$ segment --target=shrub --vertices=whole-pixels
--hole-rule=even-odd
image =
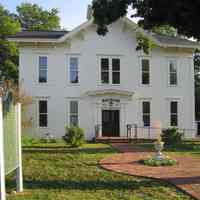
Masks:
[[[23,135],[22,138],[22,146],[32,146],[33,144],[37,144],[39,142],[38,139],[36,139],[32,137],[27,135]]]
[[[164,158],[166,159],[159,160],[152,157],[153,158],[144,159],[146,160],[141,160],[140,163],[144,164],[144,165],[157,167],[158,166],[173,166],[177,164],[177,161],[168,157]]]
[[[166,129],[162,131],[162,136],[161,134],[162,140],[165,144],[167,146],[172,146],[178,144],[179,144],[183,141],[182,140],[183,133],[181,132],[176,128],[168,128],[170,129]]]
[[[74,126],[70,127],[66,127],[66,133],[64,137],[63,135],[63,140],[72,147],[77,147],[81,146],[84,142],[84,130],[78,127]]]
[[[45,144],[49,142],[48,141],[46,138],[41,138],[40,141],[41,144]]]
[[[49,133],[46,133],[48,134],[44,134],[46,135],[40,139],[40,143],[46,144],[47,143],[57,143],[57,141],[54,136]]]

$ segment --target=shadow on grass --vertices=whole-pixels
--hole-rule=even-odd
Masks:
[[[115,151],[109,147],[101,148],[73,148],[75,149],[64,147],[66,148],[56,147],[44,147],[31,147],[27,148],[23,148],[23,152],[26,153],[44,153],[48,154],[63,153],[78,154],[82,153],[87,154],[93,154],[100,153],[104,154],[109,153],[114,153]]]
[[[157,187],[161,185],[161,181],[153,181],[150,179],[144,179],[139,181],[135,180],[125,181],[127,180],[94,180],[82,181],[76,180],[78,181],[72,180],[59,180],[61,181],[55,180],[49,180],[45,181],[39,180],[30,180],[32,181],[25,180],[24,183],[26,189],[55,189],[76,190],[124,190],[137,189],[143,187]],[[11,181],[7,183],[9,187],[14,184]],[[162,185],[167,185],[167,184],[162,182]]]

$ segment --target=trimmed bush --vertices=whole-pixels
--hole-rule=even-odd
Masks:
[[[63,135],[63,139],[66,143],[67,144],[71,146],[72,147],[77,147],[81,146],[84,142],[85,138],[84,140],[84,130],[79,127],[73,126],[71,127],[66,127],[66,133],[64,137]]]
[[[176,128],[168,128],[170,129],[166,129],[162,131],[162,136],[161,134],[162,140],[165,144],[165,146],[171,146],[179,144],[183,143],[182,142],[183,133],[181,132]]]
[[[40,141],[37,139],[27,135],[23,135],[22,138],[22,146],[31,146],[38,143]]]
[[[157,167],[158,166],[173,166],[177,164],[177,161],[173,159],[166,157],[166,158],[162,160],[158,160],[154,158],[150,158],[143,160],[140,161],[140,163],[144,164],[144,165]]]

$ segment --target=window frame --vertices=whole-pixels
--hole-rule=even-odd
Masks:
[[[178,78],[178,60],[175,58],[171,58],[173,59],[168,59],[168,85],[171,87],[177,87],[178,85],[178,81],[179,83]],[[175,73],[176,77],[176,84],[172,84],[171,81],[171,77],[172,73],[174,75]],[[175,68],[176,72],[172,72],[171,69],[170,64],[172,61],[175,65]]]
[[[48,82],[48,65],[49,59],[47,55],[38,55],[38,71],[37,82],[40,84],[47,84]],[[46,71],[46,81],[44,82],[40,82],[40,72],[42,71]],[[40,58],[43,58],[41,57],[46,58],[46,62],[47,61],[45,68],[46,66],[46,69],[44,69],[44,66],[41,66],[40,63]],[[40,68],[42,67],[42,69]]]
[[[143,100],[141,101],[142,109],[141,113],[142,111],[142,126],[145,127],[151,127],[151,101],[149,100]],[[149,113],[144,113],[144,103],[149,103]],[[148,116],[149,118],[149,126],[145,126],[144,120],[144,116]]]
[[[73,85],[79,85],[80,83],[80,55],[78,54],[70,54],[72,55],[68,55],[67,58],[67,63],[68,67],[67,68],[68,80],[68,84]],[[76,83],[72,83],[71,80],[71,68],[70,64],[71,58],[77,58],[78,60],[78,67],[77,71],[73,70],[73,72],[77,72],[78,74],[78,82]]]
[[[106,56],[101,56],[97,59],[99,59],[99,81],[100,85],[110,85],[117,86],[121,85],[121,66],[122,60],[120,56],[108,56],[104,55]],[[102,59],[108,59],[109,63],[108,64],[108,70],[106,70],[102,71],[101,63]],[[105,72],[103,71],[108,72],[108,83],[102,83],[102,72]],[[113,61],[114,59],[118,59],[119,61],[119,70],[113,70]],[[117,73],[115,72],[119,73],[119,83],[112,83],[114,82],[113,79],[113,73]]]
[[[41,129],[47,129],[49,124],[48,121],[48,115],[49,117],[48,112],[48,99],[38,99],[38,104],[37,108],[38,114],[38,121],[37,119],[38,123],[38,127]],[[47,104],[47,112],[45,113],[40,113],[40,103],[41,101],[45,101]],[[40,123],[40,116],[42,115],[46,115],[47,119],[46,118],[47,122],[47,126],[41,126]]]
[[[152,58],[143,56],[141,57],[140,58],[140,85],[144,87],[150,87],[151,85],[151,59]],[[149,70],[148,71],[144,71],[143,68],[142,61],[144,60],[148,60],[149,62]],[[143,81],[143,76],[144,72],[146,75],[148,72],[149,78],[149,83],[148,84],[144,84]]]
[[[170,107],[169,105],[170,109],[170,123],[169,121],[170,127],[178,127],[179,125],[179,101],[175,100],[170,100]],[[172,103],[176,103],[177,107],[177,109],[176,107],[177,111],[178,112],[174,113],[171,112],[172,108]],[[172,116],[176,116],[177,125],[176,123],[176,125],[172,125]]]
[[[69,126],[73,126],[71,123],[71,116],[74,116],[72,117],[76,116],[77,118],[77,125],[75,126],[79,126],[79,107],[79,103],[78,99],[69,99],[68,104],[68,122]],[[76,102],[77,104],[77,110],[78,112],[76,113],[71,113],[71,109],[70,105],[71,107],[71,102]]]

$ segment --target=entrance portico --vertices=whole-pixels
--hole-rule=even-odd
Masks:
[[[98,137],[124,137],[126,134],[127,117],[127,113],[126,108],[128,103],[132,101],[132,97],[134,93],[129,91],[123,90],[107,89],[102,90],[90,91],[86,94],[91,97],[92,97],[92,103],[94,106],[94,127],[98,125]]]

